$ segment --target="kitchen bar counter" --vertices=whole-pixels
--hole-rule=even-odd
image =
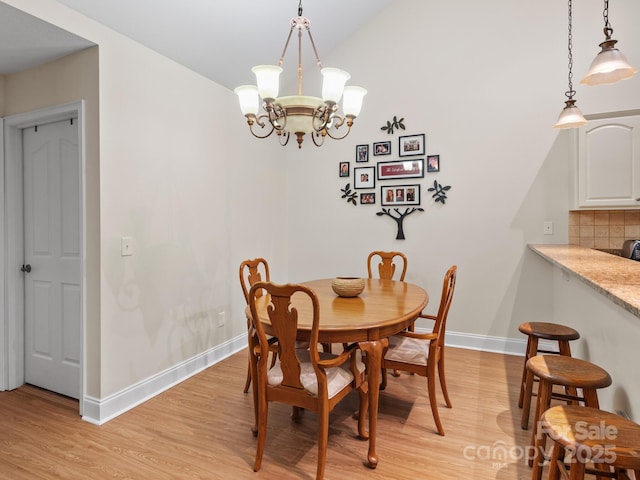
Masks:
[[[557,265],[634,315],[640,318],[640,262],[621,257],[589,248],[572,245],[540,244],[528,244],[530,249],[553,264]]]

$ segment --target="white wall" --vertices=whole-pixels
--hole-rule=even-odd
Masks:
[[[516,2],[505,0],[486,2],[426,2],[418,0],[398,0],[336,51],[320,55],[324,65],[346,68],[352,75],[350,82],[368,88],[362,113],[348,139],[316,149],[310,145],[287,151],[287,164],[293,180],[288,183],[288,204],[292,221],[289,234],[291,279],[302,280],[315,276],[366,275],[366,256],[373,249],[403,250],[409,257],[408,280],[427,287],[435,309],[444,272],[452,263],[459,265],[457,289],[450,315],[450,331],[502,338],[523,339],[516,329],[520,322],[550,318],[552,292],[548,275],[525,256],[527,242],[566,243],[569,202],[569,134],[552,128],[564,104],[567,81],[567,6],[564,1]],[[426,154],[440,154],[441,172],[427,173],[421,182],[424,213],[415,213],[404,220],[406,241],[395,240],[395,223],[387,217],[377,217],[378,205],[352,206],[341,199],[339,190],[346,182],[337,175],[339,161],[355,162],[355,145],[391,139],[394,154],[390,157],[371,157],[368,166],[379,160],[398,159],[398,135],[426,133]],[[574,86],[578,103],[584,113],[637,108],[640,104],[640,75],[619,85],[586,88],[579,84],[602,40],[602,3],[598,0],[574,1]],[[633,65],[640,66],[640,34],[633,21],[640,16],[640,4],[633,0],[619,0],[610,6],[610,20],[620,47]],[[426,190],[435,181],[451,186],[445,206],[434,203]],[[389,136],[379,128],[394,116],[404,117],[407,130]],[[543,221],[554,221],[554,235],[543,236]],[[375,191],[380,198],[380,185],[410,181],[376,182]]]

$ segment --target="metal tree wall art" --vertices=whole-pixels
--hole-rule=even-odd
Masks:
[[[404,240],[405,238],[403,228],[403,222],[405,217],[417,211],[424,211],[424,209],[420,207],[413,207],[411,208],[406,208],[404,212],[400,212],[400,209],[396,208],[392,209],[382,208],[381,211],[376,213],[377,216],[381,216],[386,215],[390,217],[396,221],[397,227],[397,231],[396,240]]]
[[[395,116],[394,116],[392,121],[387,121],[386,125],[382,126],[380,130],[385,131],[389,134],[393,134],[394,133],[394,129],[398,129],[405,130],[404,119],[404,118],[399,119]]]
[[[435,200],[435,203],[440,202],[444,205],[447,198],[446,193],[449,189],[450,191],[451,186],[443,186],[434,180],[433,187],[427,189],[430,192],[434,192],[432,196]]]
[[[339,190],[343,193],[342,194],[341,198],[346,199],[347,202],[351,202],[355,207],[357,204],[356,198],[357,196],[357,192],[352,192],[350,187],[350,183],[347,183],[344,189]]]

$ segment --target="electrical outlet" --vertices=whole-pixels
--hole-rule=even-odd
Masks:
[[[543,231],[544,235],[552,235],[553,233],[553,222],[549,221],[545,221],[543,225]]]
[[[225,311],[222,311],[218,313],[218,327],[221,327],[225,325],[226,316]]]

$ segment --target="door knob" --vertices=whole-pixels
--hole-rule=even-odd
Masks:
[[[27,273],[31,272],[31,265],[29,264],[25,265],[22,265],[21,270],[21,272],[25,272]]]

